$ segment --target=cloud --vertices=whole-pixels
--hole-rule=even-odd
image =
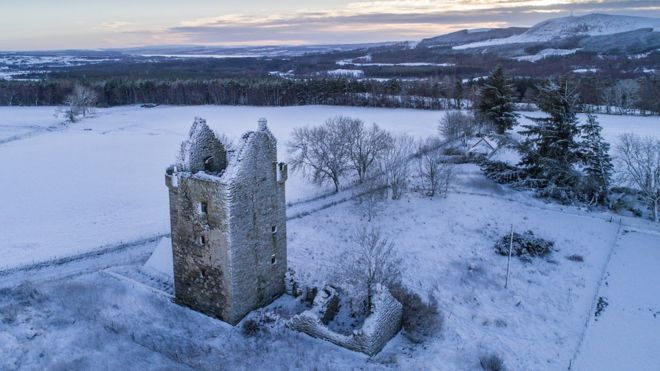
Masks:
[[[187,20],[177,26],[158,31],[188,43],[224,44],[228,45],[261,44],[299,44],[361,42],[371,42],[418,39],[467,28],[485,28],[515,26],[528,26],[552,16],[598,12],[624,13],[632,15],[650,15],[654,12],[658,13],[658,1],[556,0],[379,0],[375,1],[355,1],[340,9],[313,11],[303,11],[291,14],[247,15],[238,14]]]
[[[114,30],[118,30],[125,29],[126,27],[134,25],[135,24],[131,22],[121,21],[111,21],[109,22],[105,22],[101,23],[101,27],[105,29]]]

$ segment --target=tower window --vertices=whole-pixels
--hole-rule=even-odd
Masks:
[[[208,241],[207,240],[206,236],[202,235],[200,235],[197,239],[197,243],[202,246],[206,246]]]
[[[277,261],[276,256],[274,253],[271,257],[271,263],[272,265],[276,264]]]
[[[271,231],[273,235],[277,233],[277,226],[272,226],[271,229]]]
[[[213,172],[213,156],[209,156],[204,159],[204,171],[207,172]]]
[[[200,202],[199,205],[199,209],[200,213],[205,214],[209,213],[208,212],[208,203],[206,202]]]

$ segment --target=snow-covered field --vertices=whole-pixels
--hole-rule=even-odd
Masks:
[[[599,298],[603,298],[602,303],[607,303],[598,317],[591,320],[575,369],[622,370],[652,370],[660,368],[660,301],[660,275],[657,270],[660,265],[660,235],[631,230],[626,230],[619,240],[605,277],[605,281],[599,292]]]
[[[10,108],[6,107],[4,109],[0,108],[0,144],[10,141],[20,139],[36,133],[41,132],[50,128],[57,128],[60,124],[62,120],[55,117],[54,107]]]
[[[348,115],[359,117],[368,123],[375,122],[387,129],[420,137],[435,133],[440,114],[436,112],[313,106],[278,108],[230,107],[162,107],[147,109],[133,106],[98,110],[95,118],[87,119],[68,128],[5,143],[0,145],[0,165],[3,170],[0,176],[3,186],[3,211],[0,215],[0,223],[3,227],[0,267],[23,264],[168,232],[169,224],[167,193],[164,181],[164,169],[174,161],[180,142],[185,138],[195,116],[204,117],[215,130],[237,138],[246,131],[256,129],[259,117],[267,117],[272,132],[280,140],[279,157],[286,160],[287,154],[285,144],[293,128],[306,125],[319,124],[331,116]],[[55,124],[54,107],[40,108],[0,108],[0,127],[4,128],[3,139]],[[325,191],[294,175],[287,183],[287,202],[295,202],[309,198]]]
[[[3,211],[0,215],[0,224],[5,228],[0,249],[3,255],[0,266],[14,266],[169,232],[167,193],[164,183],[164,169],[173,162],[180,142],[184,139],[195,116],[204,117],[216,131],[234,138],[255,127],[259,117],[267,117],[271,129],[279,141],[279,158],[287,160],[286,144],[293,127],[318,124],[332,116],[347,115],[358,117],[369,123],[374,122],[395,133],[406,133],[420,138],[436,134],[441,112],[412,110],[317,106],[270,108],[214,106],[144,108],[130,106],[97,110],[96,117],[86,119],[67,128],[58,127],[53,107],[25,108],[0,107],[0,144],[0,164],[2,168],[3,198]],[[630,131],[643,135],[660,136],[660,120],[656,117],[633,117],[600,115],[606,139],[613,141],[622,133]],[[298,174],[293,174],[287,185],[287,202],[294,203],[314,197],[328,190],[310,184]],[[535,117],[540,113],[524,113]],[[529,121],[523,116],[522,123]]]
[[[229,369],[254,369],[267,364],[269,369],[404,369],[477,370],[479,356],[488,351],[501,355],[511,370],[564,370],[573,359],[586,323],[591,323],[593,295],[608,296],[610,304],[595,326],[589,328],[578,359],[586,369],[616,344],[595,339],[616,330],[619,318],[635,322],[638,335],[648,346],[635,352],[649,362],[634,364],[638,370],[653,370],[654,353],[646,350],[660,347],[657,331],[657,300],[626,295],[628,287],[640,285],[653,297],[657,273],[652,269],[660,244],[660,228],[647,221],[623,217],[625,229],[645,231],[639,242],[632,234],[619,235],[618,216],[545,203],[523,192],[515,192],[485,179],[474,165],[460,165],[457,180],[448,198],[429,199],[413,192],[401,200],[385,202],[374,222],[391,238],[403,259],[404,282],[422,295],[434,294],[446,319],[442,335],[417,348],[398,335],[377,357],[368,358],[287,330],[277,321],[266,335],[247,340],[237,329],[178,306],[141,283],[120,280],[110,271],[93,272],[61,280],[44,280],[40,270],[30,277],[36,284],[0,291],[0,369],[81,369],[103,364],[111,368],[146,369],[214,369],[218,364]],[[195,116],[204,117],[215,130],[235,137],[256,127],[257,118],[265,117],[279,142],[279,157],[286,160],[285,143],[293,127],[318,123],[338,114],[354,116],[396,132],[421,137],[436,134],[441,112],[318,106],[275,108],[201,106],[156,108],[122,107],[97,110],[97,116],[66,128],[39,131],[0,144],[2,195],[0,269],[96,249],[104,246],[169,232],[167,192],[163,172],[172,161]],[[346,249],[351,249],[350,234],[364,222],[355,204],[351,201],[288,221],[289,263],[305,284],[321,283],[331,278]],[[526,263],[513,259],[509,289],[503,289],[507,259],[493,253],[493,243],[508,231],[513,223],[518,233],[530,229],[537,235],[554,241],[556,249],[549,258]],[[56,124],[51,108],[0,108],[0,127],[6,128],[8,138],[25,127],[48,128]],[[607,140],[629,131],[660,137],[660,120],[656,117],[599,116]],[[294,174],[287,183],[287,201],[294,204],[325,192]],[[603,269],[614,247],[608,288],[597,291]],[[138,266],[145,262],[144,248],[123,263]],[[638,264],[645,264],[641,275],[629,279],[625,273]],[[286,297],[270,309],[287,310]],[[565,259],[572,254],[584,257],[584,262]]]

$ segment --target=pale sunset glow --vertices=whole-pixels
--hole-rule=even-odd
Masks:
[[[250,2],[201,0],[192,2],[165,0],[94,2],[75,0],[48,2],[36,0],[6,3],[0,18],[0,50],[28,50],[76,48],[105,48],[152,45],[198,44],[217,45],[293,45],[306,44],[361,43],[419,39],[467,28],[484,28],[518,26],[530,26],[551,14],[555,16],[581,15],[595,12],[647,16],[659,16],[660,9],[656,0],[457,0],[383,0],[373,1],[339,0],[316,2],[291,1],[281,4],[260,0]]]

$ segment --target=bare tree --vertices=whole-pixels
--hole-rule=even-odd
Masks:
[[[406,135],[401,135],[393,139],[391,146],[385,150],[379,162],[379,168],[384,177],[384,181],[391,191],[391,197],[394,201],[400,199],[408,186],[410,177],[410,167],[409,162],[415,151],[414,139]]]
[[[616,148],[617,152],[617,159],[623,180],[640,191],[652,210],[653,220],[657,223],[660,218],[659,214],[660,192],[660,141],[656,139],[648,137],[643,139],[630,132],[621,136],[619,143]]]
[[[349,153],[353,168],[356,170],[360,184],[364,182],[367,173],[371,167],[376,161],[392,144],[392,136],[386,131],[380,128],[374,123],[371,127],[367,128],[361,120],[348,117],[339,117],[336,119],[343,122],[348,129]]]
[[[93,107],[97,104],[98,96],[92,89],[81,85],[75,85],[72,93],[67,96],[64,101],[65,106],[64,113],[65,117],[71,122],[76,122],[79,116],[85,117],[93,112]]]
[[[639,88],[639,84],[633,80],[622,80],[618,81],[614,87],[614,103],[617,114],[629,114],[637,100],[637,92]]]
[[[356,190],[354,194],[355,205],[355,209],[361,216],[366,218],[368,222],[371,222],[374,217],[380,212],[382,203],[387,197],[387,186],[384,175],[379,173],[370,175]]]
[[[453,166],[445,161],[444,157],[438,149],[440,145],[440,140],[436,138],[429,138],[421,144],[419,148],[418,170],[418,174],[422,182],[427,195],[432,197],[437,194],[446,195],[453,178]]]
[[[441,135],[448,140],[465,139],[472,136],[477,133],[477,126],[474,117],[471,113],[464,113],[460,111],[447,111],[440,122],[439,129]]]
[[[603,89],[601,98],[606,106],[606,113],[612,113],[612,108],[614,109],[614,113],[619,114],[629,114],[638,98],[638,94],[639,84],[633,80],[621,80]]]
[[[293,170],[299,170],[306,174],[310,175],[315,183],[321,184],[327,181],[333,183],[336,193],[340,188],[340,179],[350,168],[350,150],[347,138],[349,129],[347,121],[340,117],[329,119],[322,125],[315,127],[295,128],[288,144],[289,160]]]
[[[440,166],[439,176],[438,187],[437,193],[442,196],[447,197],[451,185],[454,181],[455,177],[454,168],[454,164],[447,162],[442,162]]]
[[[365,299],[365,314],[369,314],[371,310],[374,291],[377,285],[389,286],[400,280],[401,273],[400,268],[401,262],[395,250],[393,243],[385,237],[379,229],[372,227],[363,227],[356,232],[352,239],[356,248],[348,252],[348,257],[342,262],[343,266],[342,271],[344,280],[357,295]]]

